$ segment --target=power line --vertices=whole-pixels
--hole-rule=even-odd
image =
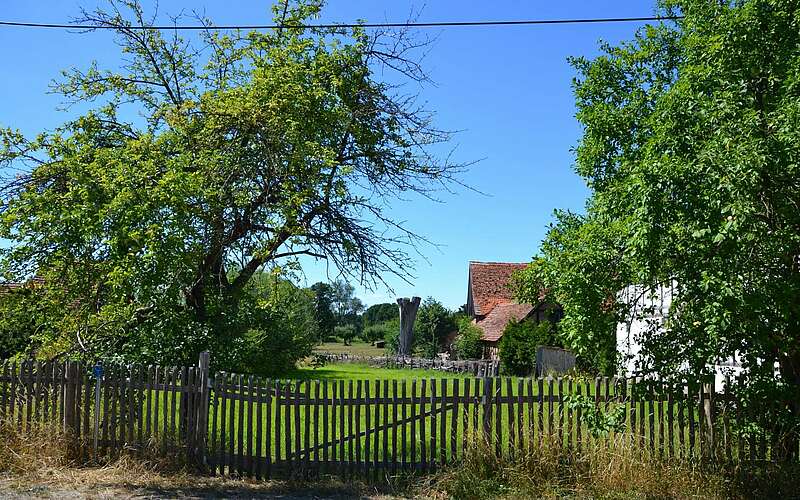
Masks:
[[[418,22],[382,23],[342,23],[291,25],[274,24],[270,25],[225,25],[215,26],[193,25],[163,25],[141,26],[125,26],[126,29],[137,30],[237,30],[278,29],[282,28],[291,29],[364,28],[414,28],[447,27],[504,26],[539,25],[586,24],[663,21],[683,19],[683,16],[648,16],[644,17],[588,18],[566,19],[515,20],[481,21]],[[91,30],[98,29],[117,29],[119,26],[103,25],[65,24],[0,21],[0,26],[9,27],[64,29]]]

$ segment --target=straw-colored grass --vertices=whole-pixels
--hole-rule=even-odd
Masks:
[[[579,451],[562,446],[552,440],[536,441],[515,453],[500,456],[481,438],[471,438],[464,460],[428,479],[421,489],[424,496],[435,498],[479,499],[490,498],[692,498],[713,499],[736,498],[797,498],[796,477],[800,477],[800,469],[795,465],[781,467],[774,465],[720,464],[712,465],[682,460],[669,460],[652,455],[648,449],[633,445],[626,435],[597,441]]]

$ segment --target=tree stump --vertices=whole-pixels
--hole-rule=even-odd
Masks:
[[[413,327],[421,300],[420,296],[411,298],[398,298],[397,303],[399,307],[400,317],[399,347],[398,351],[399,355],[405,357],[411,355],[413,343]]]

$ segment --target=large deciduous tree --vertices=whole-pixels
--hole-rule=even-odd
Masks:
[[[664,13],[685,15],[683,20],[641,29],[633,40],[617,46],[604,45],[599,58],[572,60],[580,75],[575,82],[578,118],[585,128],[577,150],[577,171],[593,190],[584,215],[560,212],[542,247],[540,258],[521,279],[521,297],[533,300],[542,286],[566,309],[561,327],[567,342],[582,354],[613,342],[613,325],[629,312],[617,294],[629,284],[652,286],[678,284],[666,325],[645,332],[639,369],[673,381],[709,381],[713,363],[736,355],[745,367],[737,383],[744,404],[753,407],[764,429],[775,433],[785,453],[796,452],[797,425],[800,414],[800,4],[792,0],[760,0],[710,2],[703,0],[670,0],[660,3]]]
[[[0,256],[4,278],[18,281],[33,275],[45,279],[49,296],[64,312],[60,335],[45,340],[40,351],[49,354],[83,351],[93,355],[119,353],[131,358],[178,362],[192,360],[198,351],[209,347],[221,353],[250,327],[244,299],[254,273],[305,256],[326,259],[346,276],[368,285],[377,285],[388,272],[408,278],[410,262],[404,246],[419,244],[421,238],[391,217],[386,210],[394,196],[411,193],[427,196],[454,181],[461,167],[434,153],[450,134],[433,126],[430,116],[401,85],[427,81],[414,55],[421,46],[407,31],[370,32],[357,28],[302,28],[303,24],[318,17],[323,2],[316,0],[285,1],[273,8],[279,29],[249,33],[215,31],[211,23],[193,39],[183,39],[175,32],[140,28],[152,22],[136,0],[111,0],[109,9],[83,12],[80,24],[112,29],[122,53],[121,65],[108,71],[97,66],[67,70],[53,88],[69,102],[94,103],[94,108],[54,129],[29,138],[14,129],[1,129],[0,162],[8,174],[1,188],[0,235],[11,243]]]

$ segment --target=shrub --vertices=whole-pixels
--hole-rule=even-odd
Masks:
[[[385,340],[394,332],[395,334],[399,332],[399,319],[395,319],[372,325],[365,328],[362,335],[365,341],[373,343],[378,340]]]
[[[457,358],[462,359],[476,359],[480,358],[482,354],[481,331],[477,326],[473,324],[470,318],[466,317],[461,317],[458,322],[458,335],[453,344],[453,350]]]
[[[552,323],[545,321],[537,324],[529,320],[510,321],[504,330],[503,335],[499,343],[499,356],[505,370],[515,375],[522,376],[530,374],[535,366],[536,347],[543,345],[561,347],[561,344],[556,335],[555,327]]]
[[[414,327],[413,351],[419,353],[422,357],[432,358],[436,355],[447,336],[458,329],[452,313],[438,301],[429,296],[422,304],[419,309]]]

